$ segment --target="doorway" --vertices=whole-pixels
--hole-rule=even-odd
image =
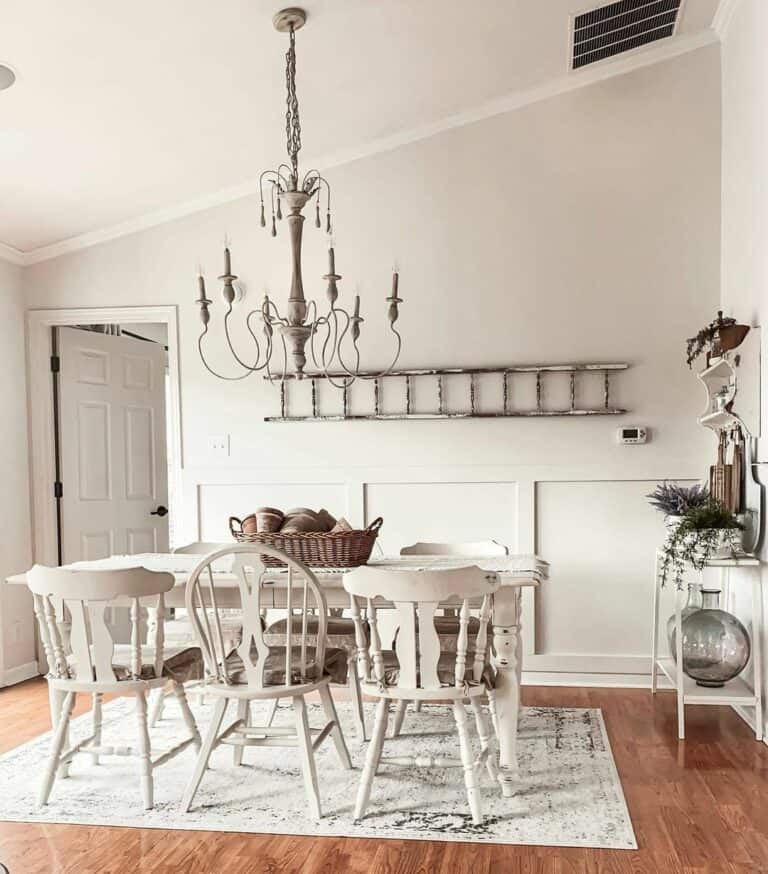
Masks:
[[[58,560],[63,564],[123,554],[167,552],[169,548],[168,469],[173,467],[166,438],[168,361],[166,325],[160,323],[132,324],[63,325],[51,328],[53,354],[51,360],[57,477],[53,488],[57,509]]]
[[[51,565],[113,554],[167,551],[179,522],[181,454],[178,372],[177,314],[175,307],[140,307],[29,311],[28,315],[30,422],[34,549],[35,561]]]

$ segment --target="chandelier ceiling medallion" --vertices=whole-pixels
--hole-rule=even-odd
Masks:
[[[330,185],[317,169],[312,169],[300,177],[298,157],[301,146],[301,132],[295,76],[296,70],[295,33],[306,22],[306,13],[300,8],[288,8],[276,14],[272,20],[276,30],[289,35],[289,46],[286,56],[286,78],[287,96],[286,127],[288,162],[262,173],[259,182],[261,204],[260,225],[267,226],[264,203],[265,187],[271,211],[270,221],[271,235],[275,236],[285,206],[291,250],[291,283],[287,306],[283,315],[266,293],[259,308],[247,313],[244,323],[255,345],[248,362],[234,349],[229,324],[236,298],[229,245],[225,245],[223,274],[217,278],[223,282],[223,296],[226,307],[223,320],[225,338],[230,351],[242,372],[232,376],[219,373],[206,361],[203,346],[210,327],[212,301],[207,298],[204,277],[200,271],[198,303],[203,329],[198,339],[199,353],[205,367],[220,379],[237,380],[262,370],[271,379],[304,378],[307,361],[307,342],[316,371],[338,388],[344,389],[356,379],[375,379],[391,372],[400,356],[402,338],[395,325],[399,315],[398,272],[394,271],[391,293],[387,298],[389,327],[396,340],[394,357],[388,367],[379,373],[361,372],[358,344],[362,321],[359,295],[355,296],[352,314],[337,304],[339,275],[336,271],[334,247],[331,236]],[[324,193],[326,209],[325,231],[329,235],[328,272],[322,277],[327,283],[328,312],[320,316],[316,302],[305,300],[302,277],[301,250],[304,216],[301,212],[310,200],[315,199],[315,227],[321,228],[320,204]],[[261,322],[263,337],[260,342],[253,319]],[[275,357],[282,362],[276,368]]]

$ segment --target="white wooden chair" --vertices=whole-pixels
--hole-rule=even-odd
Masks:
[[[187,645],[195,645],[195,636],[188,618],[184,614],[180,616],[174,615],[166,624],[165,633],[166,641],[176,646]],[[225,547],[226,543],[196,541],[173,549],[173,554],[183,554],[203,556]],[[172,687],[156,690],[154,700],[150,708],[149,725],[153,728],[163,717],[166,701],[173,693]],[[242,624],[238,615],[227,617],[224,624],[234,647],[239,640]],[[186,689],[197,696],[197,704],[204,705],[206,678],[189,682]]]
[[[400,556],[422,556],[426,555],[459,557],[486,558],[500,557],[509,555],[509,548],[493,539],[478,541],[450,542],[418,542],[400,549]],[[443,651],[455,651],[456,641],[459,631],[459,625],[455,609],[444,609],[442,618],[436,617],[435,621]],[[399,733],[405,714],[406,704],[403,704],[398,710],[393,728],[393,737]],[[472,617],[469,628],[470,639],[477,634],[478,620]],[[421,712],[421,701],[414,701],[414,711]]]
[[[42,641],[49,666],[48,683],[51,688],[64,693],[63,705],[54,729],[53,746],[39,794],[39,805],[46,805],[58,771],[80,753],[88,753],[96,765],[101,755],[126,755],[138,757],[144,806],[148,810],[153,807],[153,771],[191,745],[201,748],[200,735],[184,694],[183,681],[186,676],[201,673],[202,661],[200,650],[192,647],[166,653],[164,643],[164,596],[174,585],[174,575],[148,571],[142,568],[89,571],[34,566],[26,576],[32,593]],[[172,682],[189,734],[186,740],[153,760],[147,721],[147,696],[150,690],[164,686],[168,681]],[[139,745],[135,747],[108,746],[102,743],[102,697],[104,693],[135,696]],[[78,693],[92,693],[94,702],[92,734],[68,749],[69,723]],[[127,604],[131,606],[131,642],[127,645],[115,644],[105,618],[107,606]],[[157,621],[151,645],[141,646],[142,605],[156,604]],[[61,625],[65,611],[68,615],[70,653],[66,653]],[[64,609],[58,618],[54,603],[63,602]]]
[[[371,678],[363,684],[364,692],[378,698],[375,722],[355,805],[355,820],[362,818],[368,805],[373,779],[381,763],[407,767],[462,767],[473,823],[482,824],[481,799],[477,771],[484,763],[495,780],[498,773],[489,745],[490,729],[479,699],[493,683],[493,675],[487,660],[487,626],[492,604],[492,596],[499,586],[498,576],[475,567],[455,569],[412,571],[361,567],[344,576],[344,587],[351,597],[352,615],[358,625],[362,622],[361,607],[366,605],[370,632],[370,646],[360,673]],[[461,761],[443,758],[401,756],[381,758],[391,701],[451,701],[459,739]],[[434,618],[439,605],[454,598],[460,603],[458,644],[454,654],[442,653]],[[378,631],[375,601],[377,597],[393,602],[400,626],[396,652],[382,649]],[[465,703],[471,704],[481,745],[480,755],[475,759],[472,751]],[[474,649],[469,650],[470,601],[479,602],[479,626]]]
[[[399,552],[401,556],[437,555],[478,558],[483,557],[497,557],[509,555],[509,548],[493,540],[453,542],[418,542],[402,548]]]
[[[315,819],[321,816],[314,751],[330,735],[343,768],[352,767],[329,687],[335,670],[338,681],[346,671],[346,654],[326,647],[327,607],[321,588],[309,568],[271,547],[253,544],[240,544],[227,547],[205,557],[193,571],[186,586],[186,605],[211,677],[205,692],[216,701],[211,722],[193,773],[182,800],[183,811],[189,811],[213,750],[221,744],[234,745],[234,764],[240,764],[244,746],[296,746],[299,752],[310,813]],[[207,572],[213,563],[229,555],[235,556],[232,569],[237,574],[243,619],[242,640],[235,652],[228,652],[221,626],[214,575]],[[284,597],[288,621],[299,621],[300,632],[285,636],[282,646],[270,646],[266,643],[261,612],[279,594]],[[295,726],[251,725],[250,703],[255,700],[274,701],[289,697],[293,703]],[[274,556],[288,565],[284,585],[270,585],[265,598],[262,578],[265,568],[262,555]],[[319,694],[327,722],[321,729],[309,729],[306,696],[313,692]],[[237,701],[237,718],[222,730],[224,715],[230,701]],[[317,619],[317,634],[309,634],[308,623],[312,615]]]

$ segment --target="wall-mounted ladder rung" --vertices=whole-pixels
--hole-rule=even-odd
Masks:
[[[265,418],[272,422],[340,421],[349,420],[400,420],[536,418],[600,416],[625,414],[626,410],[611,405],[611,376],[630,367],[625,363],[597,364],[518,365],[490,368],[403,369],[383,374],[360,372],[358,383],[371,382],[370,400],[364,399],[365,389],[349,388],[348,375],[341,373],[307,373],[302,381],[290,374],[280,384],[280,416]],[[331,379],[342,383],[342,412],[323,413],[318,382]],[[590,375],[601,376],[602,403],[596,407],[579,406],[577,401],[585,392],[579,389],[580,379]],[[512,409],[512,399],[521,395],[520,391],[513,390],[513,383],[527,374],[535,377],[535,405],[530,408]],[[568,407],[546,406],[551,394],[546,387],[547,379],[559,374],[568,376]],[[288,414],[289,388],[298,394],[302,382],[311,383],[311,415]],[[486,399],[486,382],[481,394],[479,378],[497,376],[501,381],[501,409],[481,409],[482,401]],[[413,406],[425,392],[417,393],[418,382],[432,389],[428,395],[433,399],[422,401],[426,408],[420,411]],[[398,385],[397,393],[387,391],[389,411],[384,409],[383,388],[385,383]],[[356,394],[354,406],[362,406],[361,412],[350,409],[352,392]],[[454,403],[450,409],[447,399],[449,382]],[[291,399],[290,404],[294,410],[298,399]]]

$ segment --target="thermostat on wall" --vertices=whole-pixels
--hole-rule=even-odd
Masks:
[[[647,442],[648,434],[646,427],[636,426],[625,426],[618,429],[618,439],[620,443],[627,444],[643,444]]]

